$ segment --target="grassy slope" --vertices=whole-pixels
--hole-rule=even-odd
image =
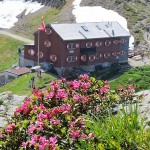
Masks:
[[[142,66],[144,67],[139,67],[133,68],[118,78],[110,82],[111,87],[115,89],[117,88],[119,84],[122,84],[124,86],[131,84],[133,84],[136,88],[137,86],[138,90],[143,90],[150,89],[150,76],[149,78],[150,72],[150,66]]]
[[[39,89],[45,87],[48,83],[49,85],[50,81],[55,79],[57,79],[48,74],[43,73],[42,76],[42,78],[40,78],[36,77],[36,74],[34,73],[30,73],[25,75],[24,75],[16,79],[9,83],[8,83],[5,85],[1,87],[0,88],[0,93],[7,91],[11,91],[15,94],[20,95],[27,95],[27,96],[31,95],[32,89],[29,85],[29,81],[31,80],[31,77],[35,76],[35,84],[37,89]]]
[[[24,44],[22,42],[11,38],[6,36],[0,35],[0,72],[5,70],[9,68],[15,63],[16,63],[18,59],[17,50],[18,45]]]

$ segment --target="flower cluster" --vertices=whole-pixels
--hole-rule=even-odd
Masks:
[[[106,110],[108,110],[114,103],[118,103],[119,99],[122,100],[122,99],[127,100],[132,99],[134,95],[134,88],[130,85],[124,88],[120,84],[117,91],[112,91],[107,81],[98,81],[94,78],[90,77],[86,74],[80,75],[78,79],[73,81],[67,82],[65,78],[61,78],[60,80],[56,81],[52,81],[49,88],[42,90],[33,90],[33,95],[29,98],[25,99],[24,103],[16,109],[12,118],[12,123],[3,128],[0,134],[0,140],[7,141],[0,143],[0,148],[5,149],[30,149],[45,150],[68,149],[75,148],[75,143],[79,140],[89,140],[95,138],[93,132],[89,130],[86,126],[84,122],[83,116],[88,112],[97,113],[101,116],[106,114]]]

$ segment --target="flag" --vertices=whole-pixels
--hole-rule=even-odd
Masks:
[[[42,31],[45,31],[45,27],[44,18],[42,15],[42,22],[41,27],[40,25],[38,29]]]

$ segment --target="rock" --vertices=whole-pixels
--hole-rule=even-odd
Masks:
[[[0,128],[4,127],[7,123],[8,123],[6,118],[4,117],[0,117]]]

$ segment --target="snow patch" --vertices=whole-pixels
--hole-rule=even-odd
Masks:
[[[18,20],[17,16],[23,12],[24,11],[25,11],[25,15],[30,14],[28,13],[32,13],[38,10],[44,6],[37,2],[33,2],[29,1],[25,2],[24,0],[3,0],[5,1],[0,1],[0,28],[4,28],[8,29],[14,26],[14,25]]]

